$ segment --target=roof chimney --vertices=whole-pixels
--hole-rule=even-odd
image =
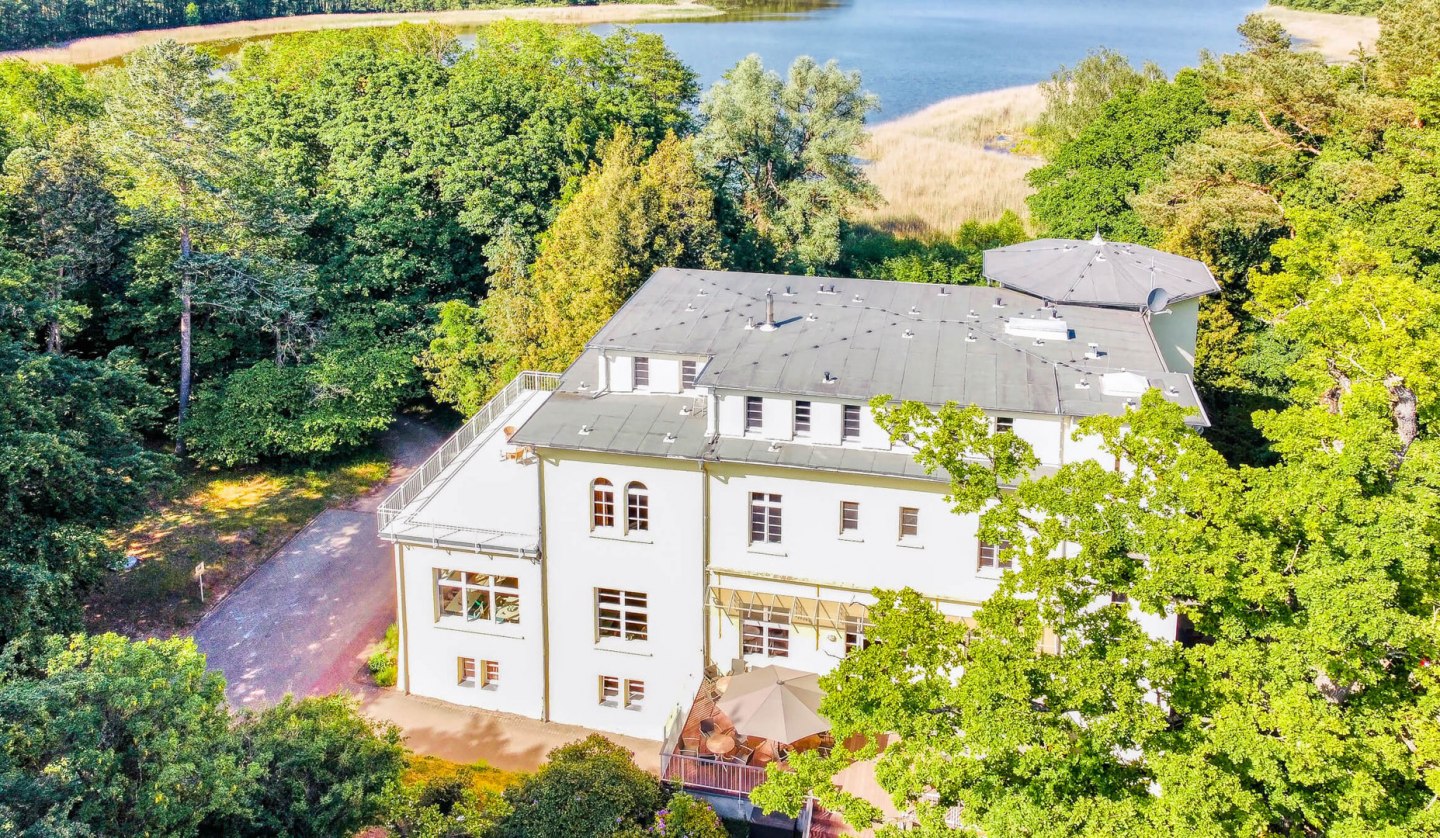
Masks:
[[[766,309],[764,322],[759,326],[759,330],[768,332],[776,330],[777,326],[774,316],[774,307],[773,292],[767,289],[766,296]]]
[[[1096,232],[1090,243],[1094,246],[1098,247],[1104,245],[1105,242],[1097,228]]]

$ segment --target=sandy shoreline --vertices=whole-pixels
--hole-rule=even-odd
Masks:
[[[683,0],[677,3],[614,3],[590,6],[525,7],[406,13],[366,13],[306,15],[168,29],[140,31],[81,39],[59,46],[0,52],[0,60],[17,58],[38,62],[85,65],[109,61],[165,39],[173,39],[182,43],[198,43],[239,39],[306,31],[395,25],[403,22],[420,23],[432,22],[452,26],[476,26],[507,19],[515,19],[579,25],[640,22],[658,17],[702,17],[723,14],[720,10],[699,3]]]
[[[1379,24],[1377,18],[1303,11],[1268,4],[1260,13],[1278,22],[1301,43],[1301,48],[1317,51],[1330,63],[1343,63],[1353,60],[1353,53],[1359,44],[1372,53],[1379,34]]]

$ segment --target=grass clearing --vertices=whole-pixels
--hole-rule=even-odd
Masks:
[[[911,115],[873,126],[865,155],[870,161],[865,169],[886,202],[858,219],[887,232],[910,235],[952,232],[968,220],[991,222],[1009,209],[1026,218],[1025,198],[1032,192],[1024,176],[1043,161],[1014,152],[1015,141],[1045,108],[1039,86],[1021,86],[949,99]]]
[[[168,636],[192,627],[202,615],[322,510],[351,501],[384,480],[391,468],[388,460],[377,448],[319,466],[196,472],[183,479],[175,494],[155,500],[148,513],[131,525],[112,534],[112,545],[141,561],[133,570],[109,576],[85,605],[87,626],[91,631],[115,631],[133,637]],[[205,562],[206,603],[202,604],[193,571],[201,561]]]

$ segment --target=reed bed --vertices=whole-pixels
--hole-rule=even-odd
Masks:
[[[967,221],[992,221],[1008,209],[1026,215],[1025,199],[1031,192],[1024,175],[1044,161],[1016,151],[1017,140],[1044,109],[1044,101],[1038,85],[1016,87],[952,98],[908,116],[873,126],[865,154],[869,161],[865,170],[884,198],[883,204],[864,214],[860,221],[894,233],[917,235],[951,232]]]

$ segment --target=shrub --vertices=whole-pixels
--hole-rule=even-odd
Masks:
[[[648,835],[668,838],[728,838],[728,831],[714,810],[705,802],[682,792],[673,796],[666,807],[657,813],[654,823],[648,831]]]
[[[555,749],[548,756],[549,762],[536,773],[505,792],[504,799],[514,810],[499,826],[496,835],[500,838],[571,838],[577,836],[600,838],[633,832],[651,821],[663,798],[658,780],[636,766],[629,751],[597,734]]]

